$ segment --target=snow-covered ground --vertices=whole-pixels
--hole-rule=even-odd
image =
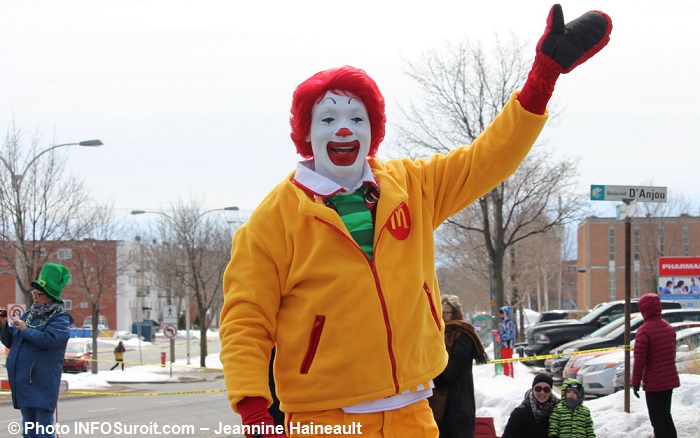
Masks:
[[[520,363],[514,363],[515,378],[495,374],[495,365],[478,366],[473,369],[476,389],[477,416],[493,417],[497,432],[501,434],[511,411],[521,402],[525,392],[530,388],[534,375],[532,369]],[[649,438],[653,437],[642,390],[640,400],[630,394],[630,414],[624,412],[624,393],[622,392],[595,399],[589,399],[584,402],[591,410],[597,437],[602,438]],[[68,381],[70,389],[78,390],[101,389],[109,388],[108,380],[115,384],[122,382],[157,382],[170,380],[169,369],[155,366],[134,366],[125,370],[101,372],[96,376],[89,373],[71,374],[64,374],[64,379]],[[695,438],[699,437],[697,419],[700,409],[700,375],[681,374],[681,387],[674,390],[672,411],[679,438]],[[192,372],[192,368],[186,366],[184,360],[175,362],[173,368],[173,379],[179,373]],[[222,368],[217,354],[207,357],[207,363],[210,368]],[[125,344],[136,342],[130,347],[138,346],[137,340],[128,340]],[[193,358],[192,363],[198,363],[200,358]]]

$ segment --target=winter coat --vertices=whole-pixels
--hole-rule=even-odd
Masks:
[[[526,392],[525,398],[522,403],[514,409],[511,413],[501,438],[547,438],[549,426],[549,415],[544,418],[537,419],[534,414],[530,398],[531,389]],[[551,393],[551,400],[552,404],[556,403],[558,399]]]
[[[670,390],[681,386],[675,361],[676,351],[676,333],[673,327],[661,317],[662,308],[660,298],[655,294],[646,294],[638,300],[638,308],[644,318],[644,322],[639,328],[636,333],[633,355],[634,357],[631,379],[631,386],[643,384],[644,390],[648,392],[657,392]]]
[[[434,381],[437,390],[447,388],[447,396],[443,418],[438,423],[441,438],[462,438],[474,436],[476,406],[475,404],[474,385],[472,369],[474,358],[474,348],[471,341],[467,335],[461,334],[455,341],[450,352],[447,367]]]
[[[582,404],[579,405],[573,410],[567,406],[565,395],[566,391],[571,384],[576,383],[580,386],[581,400],[585,399],[585,395],[583,387],[577,379],[565,379],[561,390],[562,398],[553,411],[549,421],[549,437],[566,438],[594,438],[595,434],[590,410]]]
[[[63,309],[44,320],[35,318],[32,323],[36,328],[28,327],[21,331],[15,327],[8,326],[2,333],[2,342],[10,351],[6,364],[7,372],[11,390],[13,405],[16,409],[27,407],[38,408],[53,412],[56,408],[62,372],[62,365],[68,340],[70,336],[69,328],[73,321],[72,317]],[[26,321],[29,311],[19,319]]]
[[[123,344],[119,344],[115,347],[114,351],[115,359],[117,361],[123,361],[123,355],[126,350]]]
[[[504,318],[499,324],[498,328],[500,339],[499,346],[502,348],[513,348],[515,344],[516,327],[513,321],[513,309],[509,306],[504,306],[499,309],[503,312]]]
[[[272,403],[267,374],[271,348],[276,344],[274,371],[282,411],[288,413],[335,409],[383,399],[427,385],[447,366],[439,290],[435,270],[434,231],[449,217],[467,207],[514,172],[541,131],[547,115],[535,115],[523,109],[514,93],[502,111],[472,144],[427,159],[367,160],[381,192],[374,211],[374,252],[371,260],[350,234],[338,213],[294,181],[294,173],[271,191],[234,236],[230,262],[224,274],[224,301],[220,319],[221,356],[229,399],[234,410],[243,397],[262,397]]]

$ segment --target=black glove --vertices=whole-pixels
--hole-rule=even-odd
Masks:
[[[565,25],[561,5],[555,4],[550,10],[545,31],[537,43],[535,60],[526,82],[518,98],[523,107],[528,111],[537,114],[544,114],[547,103],[552,95],[556,81],[560,74],[569,72],[601,50],[609,41],[609,36],[612,29],[612,23],[610,17],[603,12],[595,11],[588,12],[569,23]]]
[[[634,385],[632,389],[633,389],[633,392],[636,398],[640,398],[639,393],[640,385]]]
[[[559,4],[554,4],[550,10],[545,30],[536,47],[536,64],[538,60],[545,63],[548,71],[555,67],[556,71],[551,73],[568,73],[600,51],[610,40],[609,36],[612,29],[612,21],[608,15],[600,11],[590,11],[565,25],[562,9]],[[555,65],[550,64],[549,60],[553,61]]]

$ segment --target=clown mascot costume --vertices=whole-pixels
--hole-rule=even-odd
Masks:
[[[500,113],[473,143],[425,160],[378,160],[375,156],[385,132],[384,100],[375,82],[362,70],[346,66],[317,73],[296,87],[291,108],[291,138],[304,159],[289,177],[274,188],[233,237],[231,260],[224,275],[224,303],[220,320],[221,354],[228,396],[233,410],[241,414],[245,436],[315,436],[350,433],[367,437],[438,437],[438,430],[427,400],[432,392],[433,380],[447,364],[440,310],[440,295],[435,270],[433,233],[442,223],[509,177],[524,159],[547,120],[546,106],[559,74],[569,72],[606,46],[613,25],[605,13],[591,11],[565,25],[559,4],[550,10],[545,31],[537,45],[535,61],[522,90],[513,94]],[[281,408],[286,416],[284,429],[275,425],[267,410],[272,400],[268,380],[268,364],[275,345],[274,377]]]

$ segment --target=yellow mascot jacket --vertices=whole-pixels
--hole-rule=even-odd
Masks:
[[[547,115],[536,115],[523,110],[514,94],[501,112],[473,143],[425,160],[368,160],[381,192],[376,209],[373,261],[369,259],[349,234],[338,214],[292,182],[294,174],[274,188],[234,236],[231,259],[224,275],[224,303],[220,320],[221,354],[228,394],[233,410],[243,397],[264,397],[271,403],[268,369],[271,347],[277,345],[274,374],[282,410],[287,413],[336,409],[395,395],[427,383],[445,368],[447,361],[443,337],[440,296],[434,265],[434,231],[447,218],[465,208],[511,175],[527,154],[544,125]]]

